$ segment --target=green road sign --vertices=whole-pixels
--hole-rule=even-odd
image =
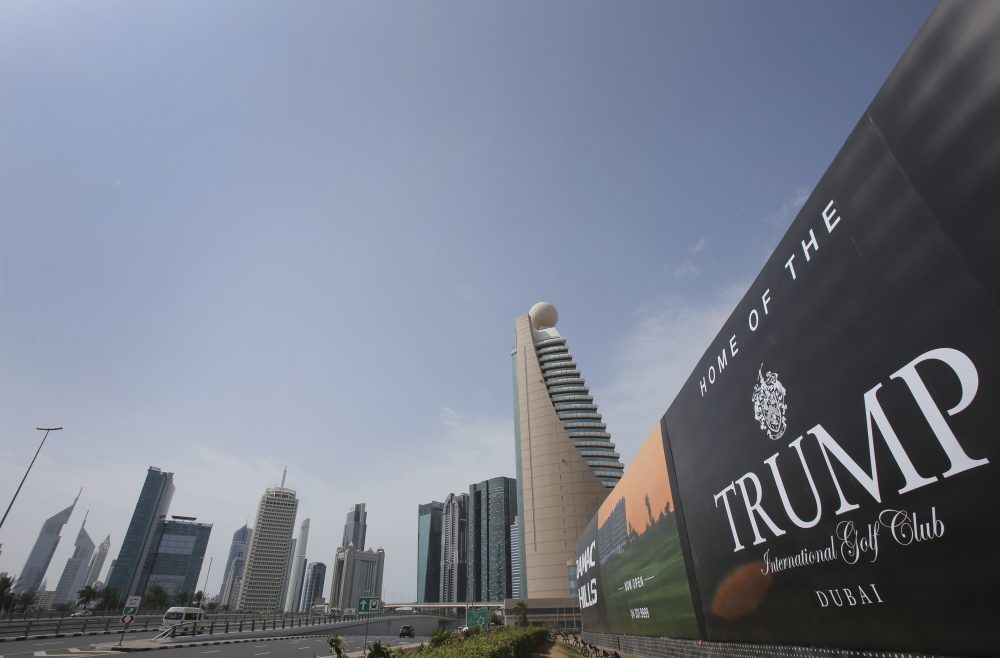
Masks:
[[[466,625],[470,628],[486,628],[490,625],[492,613],[490,609],[480,609],[478,610],[467,610],[467,614]]]
[[[141,596],[129,596],[126,602],[123,612],[123,616],[135,615],[138,611],[141,600]]]
[[[358,611],[359,614],[368,613],[376,613],[381,611],[381,600],[377,597],[364,597],[359,598]]]

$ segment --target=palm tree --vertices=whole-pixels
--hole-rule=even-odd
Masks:
[[[14,597],[11,590],[13,585],[13,578],[8,576],[0,577],[0,610],[5,610],[12,606],[14,601]]]
[[[523,600],[519,600],[514,607],[514,613],[520,617],[520,624],[523,626],[527,626],[528,622],[527,617],[527,606]]]
[[[96,599],[98,598],[99,594],[96,589],[89,585],[85,586],[77,592],[77,604],[81,607],[85,608]]]
[[[36,594],[34,590],[27,590],[19,595],[16,602],[17,608],[20,612],[25,612],[34,605],[36,598]]]
[[[118,607],[119,599],[119,592],[117,588],[113,587],[104,587],[100,592],[97,607],[102,610],[113,610]]]

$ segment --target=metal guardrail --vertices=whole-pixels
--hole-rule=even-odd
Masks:
[[[298,628],[344,622],[363,622],[366,617],[371,621],[401,615],[392,609],[369,615],[261,615],[222,613],[210,616],[204,622],[208,634],[261,631]],[[0,619],[0,638],[10,639],[38,635],[119,633],[125,629],[118,614],[105,616],[77,617],[64,616],[43,618],[35,617],[8,619]],[[150,632],[159,630],[162,625],[162,613],[136,616],[127,630],[131,632]],[[434,613],[445,617],[441,610]]]
[[[119,616],[95,617],[86,617],[29,618],[25,620],[13,620],[0,621],[0,638],[23,637],[45,634],[84,633],[105,633],[120,631],[124,628]],[[147,615],[142,618],[137,618],[131,625],[130,630],[135,631],[155,630],[159,625],[162,616]]]
[[[327,626],[343,624],[358,626],[366,622],[371,623],[381,620],[409,619],[419,615],[374,614],[370,615],[351,615],[344,618],[338,617],[334,619],[327,616],[285,619],[279,618],[251,619],[235,621],[207,619],[207,620],[183,622],[165,629],[153,638],[153,641],[167,642],[178,638],[202,635],[254,633],[259,632],[289,630],[287,631],[315,626]]]

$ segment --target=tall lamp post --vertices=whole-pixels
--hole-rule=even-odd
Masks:
[[[49,432],[64,429],[61,427],[56,427],[46,428],[38,427],[36,430],[45,432],[44,436],[19,485],[13,496],[11,501],[0,522],[0,527],[1,529],[21,489],[47,438]]]

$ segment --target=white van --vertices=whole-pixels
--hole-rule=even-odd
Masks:
[[[161,628],[166,629],[186,622],[207,621],[207,615],[203,609],[195,607],[170,607],[164,615]]]

